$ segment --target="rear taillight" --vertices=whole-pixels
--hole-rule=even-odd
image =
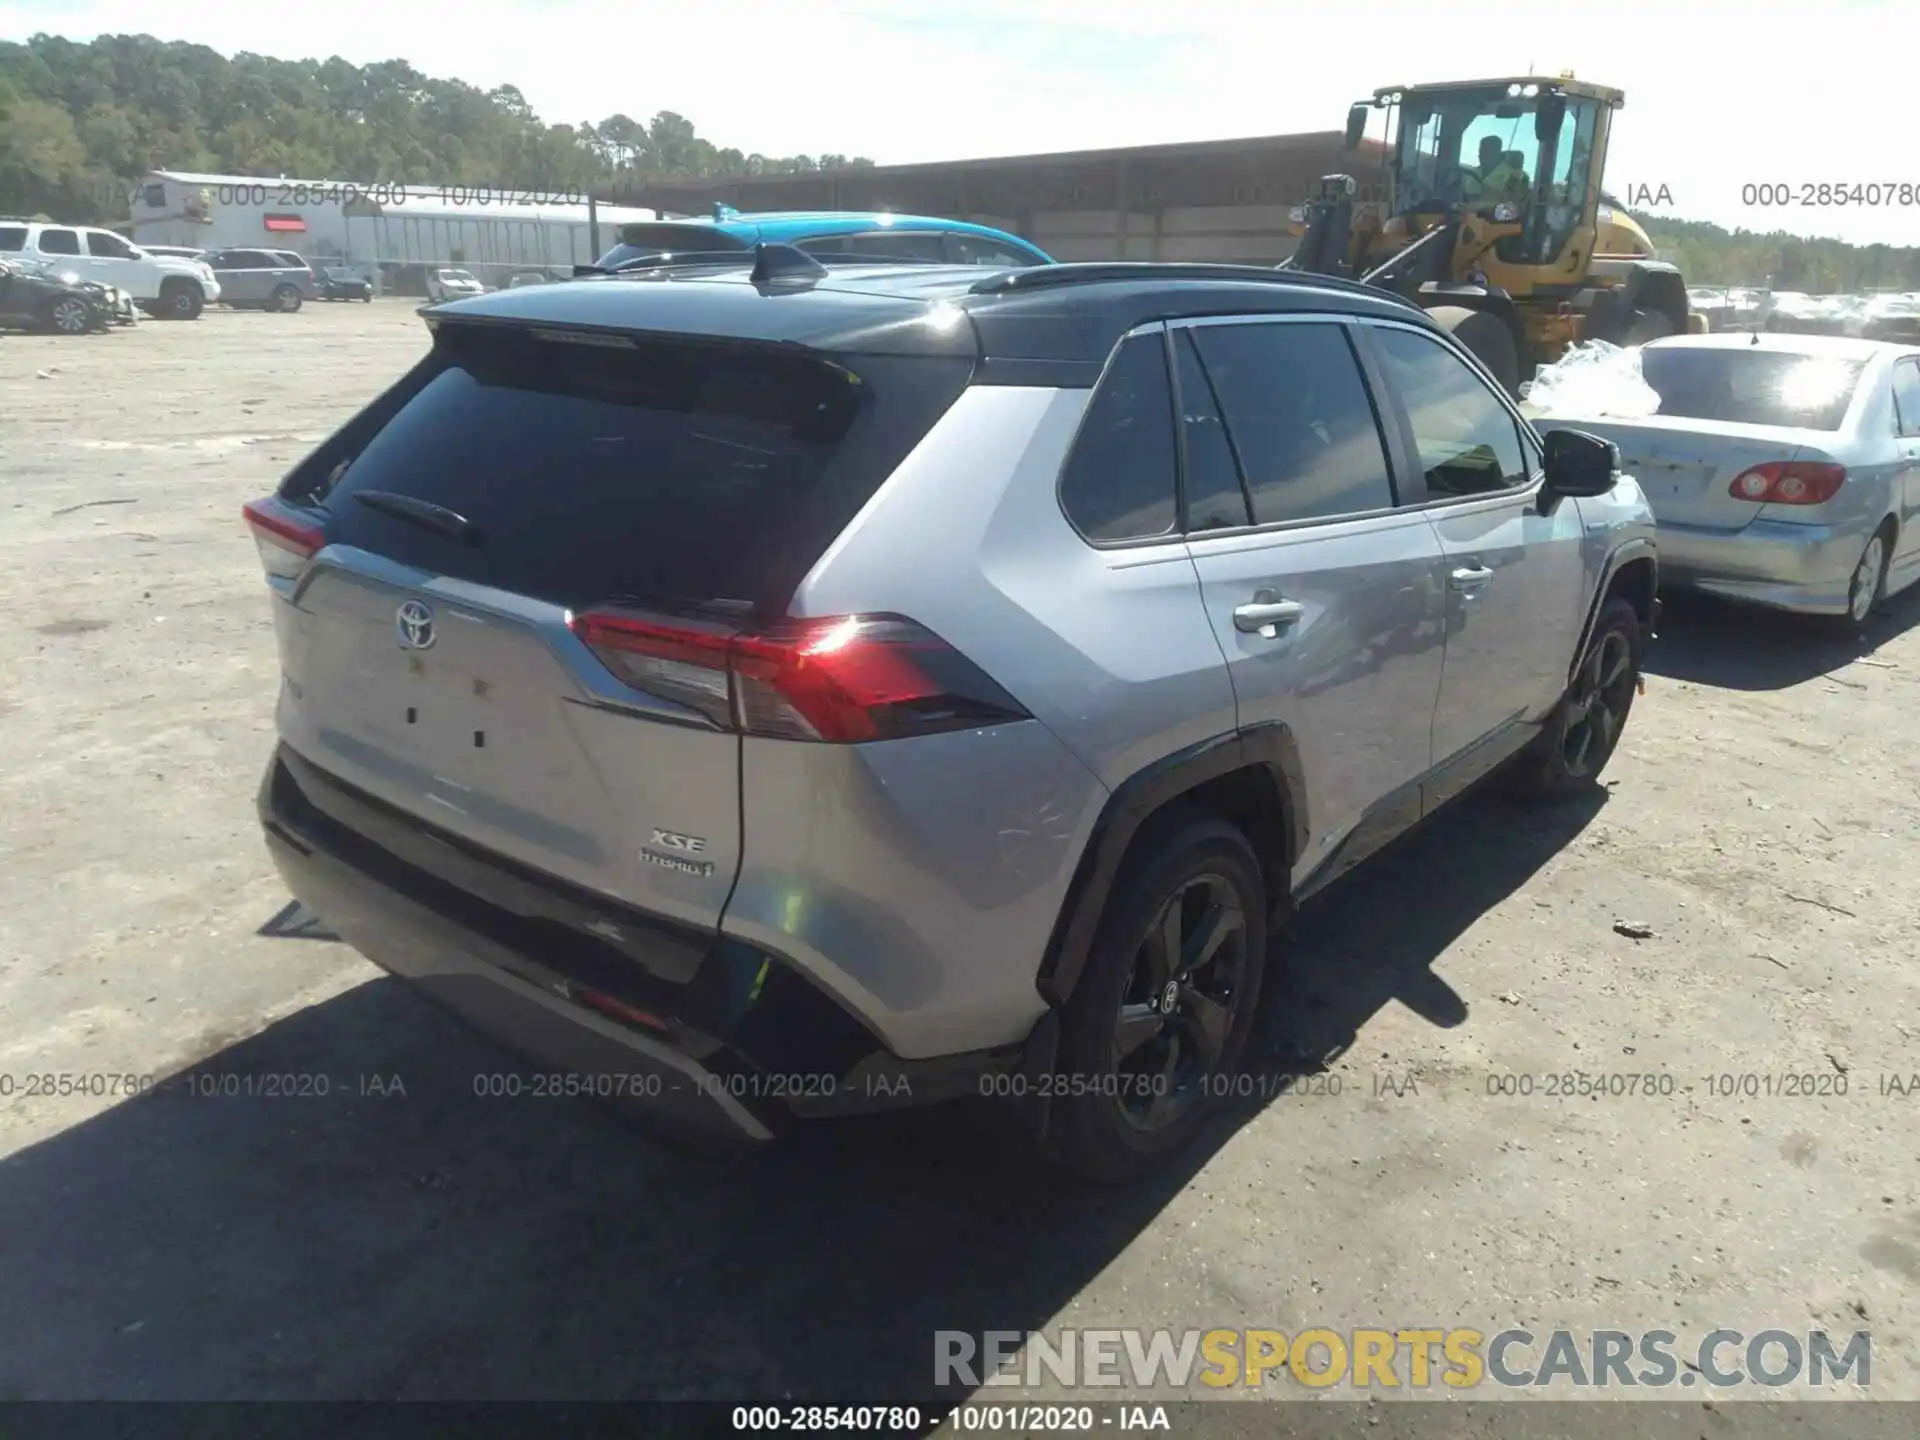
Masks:
[[[243,516],[254,536],[263,566],[271,578],[296,578],[307,562],[326,542],[324,531],[313,519],[276,498],[269,497],[243,505]]]
[[[1761,504],[1814,505],[1827,501],[1840,489],[1846,478],[1844,466],[1825,462],[1765,462],[1746,470],[1732,482],[1728,492],[1735,498]]]
[[[570,616],[570,626],[611,672],[633,687],[687,705],[723,728],[773,738],[840,743],[856,743],[971,728],[1027,718],[1027,712],[983,671],[937,636],[910,620],[884,615],[789,621],[765,630],[740,633],[612,611],[594,611]]]

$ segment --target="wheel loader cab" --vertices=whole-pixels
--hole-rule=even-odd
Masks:
[[[1483,270],[1489,283],[1517,299],[1531,295],[1536,286],[1577,283],[1590,256],[1609,111],[1620,103],[1618,93],[1572,82],[1525,79],[1378,91],[1375,104],[1398,110],[1398,130],[1390,163],[1388,215],[1452,212],[1462,220],[1455,271]]]
[[[1303,238],[1291,266],[1361,279],[1415,299],[1459,335],[1463,324],[1494,347],[1474,351],[1510,389],[1583,338],[1598,337],[1625,343],[1690,327],[1679,271],[1655,260],[1643,231],[1603,201],[1601,186],[1613,112],[1625,102],[1621,91],[1578,81],[1567,71],[1555,79],[1531,76],[1382,89],[1348,112],[1348,150],[1357,150],[1373,111],[1385,111],[1388,142],[1377,179],[1384,202],[1357,206],[1340,198],[1354,189],[1350,176],[1325,176],[1317,201],[1294,210],[1291,228]]]

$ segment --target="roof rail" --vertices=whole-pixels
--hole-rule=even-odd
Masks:
[[[1308,272],[1238,264],[1198,262],[1065,262],[998,273],[971,286],[971,293],[986,294],[1029,291],[1056,286],[1163,279],[1267,284],[1335,290],[1398,303],[1418,311],[1418,303],[1394,292],[1352,280]]]
[[[761,263],[760,252],[768,248],[791,253],[774,256],[774,267],[789,276],[800,274],[817,279],[810,268],[800,265],[796,257],[818,264],[827,260],[839,264],[866,266],[930,266],[941,262],[926,262],[902,256],[868,255],[817,249],[805,251],[777,242],[761,242],[751,249],[668,251],[628,258],[609,266],[577,263],[571,268],[575,277],[608,274],[621,274],[686,267],[725,265],[753,267]],[[820,274],[828,273],[822,264]]]

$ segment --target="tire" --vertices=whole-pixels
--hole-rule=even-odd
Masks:
[[[302,297],[296,287],[289,285],[283,285],[276,288],[272,294],[268,308],[277,313],[295,313],[301,308]]]
[[[1623,343],[1627,346],[1641,345],[1677,333],[1671,318],[1663,311],[1636,311]]]
[[[1520,378],[1520,365],[1518,347],[1512,331],[1499,316],[1490,312],[1455,306],[1438,306],[1427,312],[1434,321],[1451,334],[1485,366],[1510,396],[1517,395]]]
[[[95,327],[95,316],[92,308],[86,301],[76,297],[69,296],[57,299],[48,312],[48,327],[60,335],[74,336],[86,334]]]
[[[190,280],[175,278],[162,283],[158,315],[171,320],[189,321],[199,318],[205,306],[204,293],[200,286]]]
[[[1846,635],[1857,637],[1863,634],[1874,612],[1885,599],[1886,582],[1894,538],[1890,522],[1883,522],[1866,543],[1849,580],[1847,613],[1835,618],[1835,629]]]
[[[1060,1060],[1047,1136],[1048,1159],[1090,1180],[1116,1185],[1150,1173],[1191,1143],[1220,1104],[1216,1079],[1234,1071],[1253,1028],[1266,956],[1268,903],[1257,858],[1244,834],[1231,824],[1199,814],[1170,817],[1116,876],[1087,964],[1062,1017]],[[1170,919],[1177,913],[1189,974],[1163,965]]]
[[[1517,761],[1512,777],[1517,792],[1538,799],[1557,799],[1595,788],[1624,731],[1638,687],[1645,639],[1634,607],[1624,599],[1614,598],[1604,604],[1570,687],[1543,727],[1540,736]]]

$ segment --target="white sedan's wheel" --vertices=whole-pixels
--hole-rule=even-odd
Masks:
[[[1884,583],[1886,563],[1886,546],[1884,532],[1876,532],[1867,543],[1850,581],[1848,596],[1848,620],[1856,626],[1864,625],[1879,602]]]

